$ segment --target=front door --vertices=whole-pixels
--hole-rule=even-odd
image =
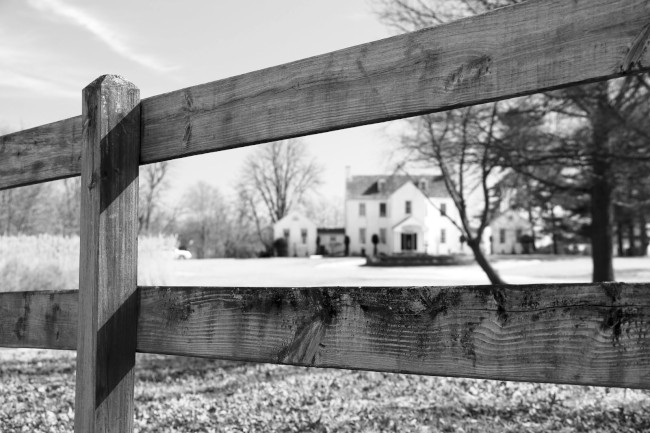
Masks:
[[[405,233],[401,234],[401,247],[402,251],[413,251],[417,250],[417,234],[413,233]]]

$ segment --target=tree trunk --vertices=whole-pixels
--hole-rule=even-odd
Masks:
[[[616,228],[617,244],[617,253],[619,257],[623,257],[625,253],[624,251],[623,242],[623,223],[619,221],[617,224]]]
[[[612,240],[613,222],[612,187],[610,177],[610,164],[605,157],[596,157],[593,164],[594,172],[594,177],[591,192],[591,200],[590,207],[592,220],[591,229],[591,237],[593,272],[593,282],[614,281],[613,258],[613,244]]]
[[[490,281],[491,284],[506,284],[499,275],[486,258],[483,252],[480,248],[479,244],[479,240],[475,239],[471,239],[467,242],[469,246],[472,251],[476,261],[481,268],[485,273]]]
[[[593,267],[593,282],[614,281],[613,258],[613,231],[614,215],[613,196],[614,182],[611,157],[612,152],[610,134],[614,127],[612,123],[612,113],[608,110],[609,102],[607,94],[607,83],[600,83],[594,87],[594,95],[597,99],[596,110],[590,116],[592,131],[590,147],[591,147],[592,181],[590,198],[592,259]]]
[[[531,244],[532,252],[536,252],[536,243],[534,225],[535,227],[535,222],[533,217],[532,208],[530,205],[528,208],[528,216],[529,222],[531,226],[531,230],[530,234],[532,239]]]
[[[628,256],[633,257],[637,255],[636,243],[636,239],[634,223],[634,219],[635,218],[631,217],[628,223],[628,240],[629,238]]]
[[[551,218],[552,240],[553,255],[558,255],[557,229],[556,224],[556,220],[553,206],[551,206],[550,209]]]
[[[647,256],[647,252],[648,244],[649,243],[646,228],[647,223],[643,212],[642,210],[639,214],[640,241],[641,245],[640,250],[638,256]]]

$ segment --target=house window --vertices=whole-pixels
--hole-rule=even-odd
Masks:
[[[504,244],[505,242],[506,233],[505,229],[500,229],[499,232],[499,239],[501,244]]]
[[[420,180],[419,185],[419,187],[421,191],[426,192],[427,188],[427,185],[426,180]]]
[[[440,214],[441,216],[445,216],[446,214],[446,203],[441,203],[440,206]]]
[[[378,181],[378,189],[379,193],[384,193],[385,189],[385,180],[382,179]]]
[[[382,217],[386,217],[386,203],[379,203],[379,216]]]
[[[288,243],[290,232],[290,230],[288,229],[284,229],[283,232],[283,236]]]
[[[445,229],[441,229],[440,236],[440,242],[441,244],[445,244],[446,242],[446,231]]]
[[[410,215],[412,210],[411,207],[411,201],[406,201],[405,204],[405,213],[408,215]]]
[[[386,230],[385,228],[381,228],[379,229],[379,233],[380,243],[382,244],[386,244]]]
[[[364,228],[360,228],[359,231],[359,238],[360,244],[365,244],[366,242],[366,229]]]
[[[359,216],[365,216],[366,214],[366,207],[365,203],[359,203]]]
[[[301,240],[302,244],[306,244],[307,242],[307,229],[303,229],[305,228],[301,229]]]

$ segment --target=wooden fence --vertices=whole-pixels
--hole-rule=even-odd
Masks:
[[[609,283],[566,285],[354,288],[349,287],[277,288],[136,287],[138,165],[427,113],[649,71],[650,3],[646,0],[536,0],[463,20],[141,100],[137,87],[117,76],[102,76],[84,89],[81,116],[0,137],[0,189],[82,175],[80,291],[1,293],[0,298],[0,346],[77,350],[75,432],[132,432],[135,352],[148,352],[299,365],[523,381],[650,388],[650,284]]]

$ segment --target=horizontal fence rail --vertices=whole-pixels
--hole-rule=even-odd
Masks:
[[[81,115],[56,122],[17,132],[0,137],[0,190],[18,186],[31,184],[80,175],[81,165],[81,145],[82,123]]]
[[[451,23],[161,95],[142,100],[140,165],[196,154],[351,127],[491,101],[650,70],[650,51],[647,46],[650,35],[650,8],[646,0],[546,0],[532,1]],[[0,189],[79,175],[81,117],[74,118],[0,137]]]
[[[0,347],[62,349],[75,350],[77,345],[78,301],[78,291],[34,291],[30,292],[0,292]]]
[[[138,295],[137,351],[143,352],[298,365],[507,380],[626,387],[650,389],[650,284],[601,283],[597,284],[497,286],[361,288],[267,288],[139,287]],[[75,349],[77,291],[50,293],[44,292],[0,294],[0,346]]]

